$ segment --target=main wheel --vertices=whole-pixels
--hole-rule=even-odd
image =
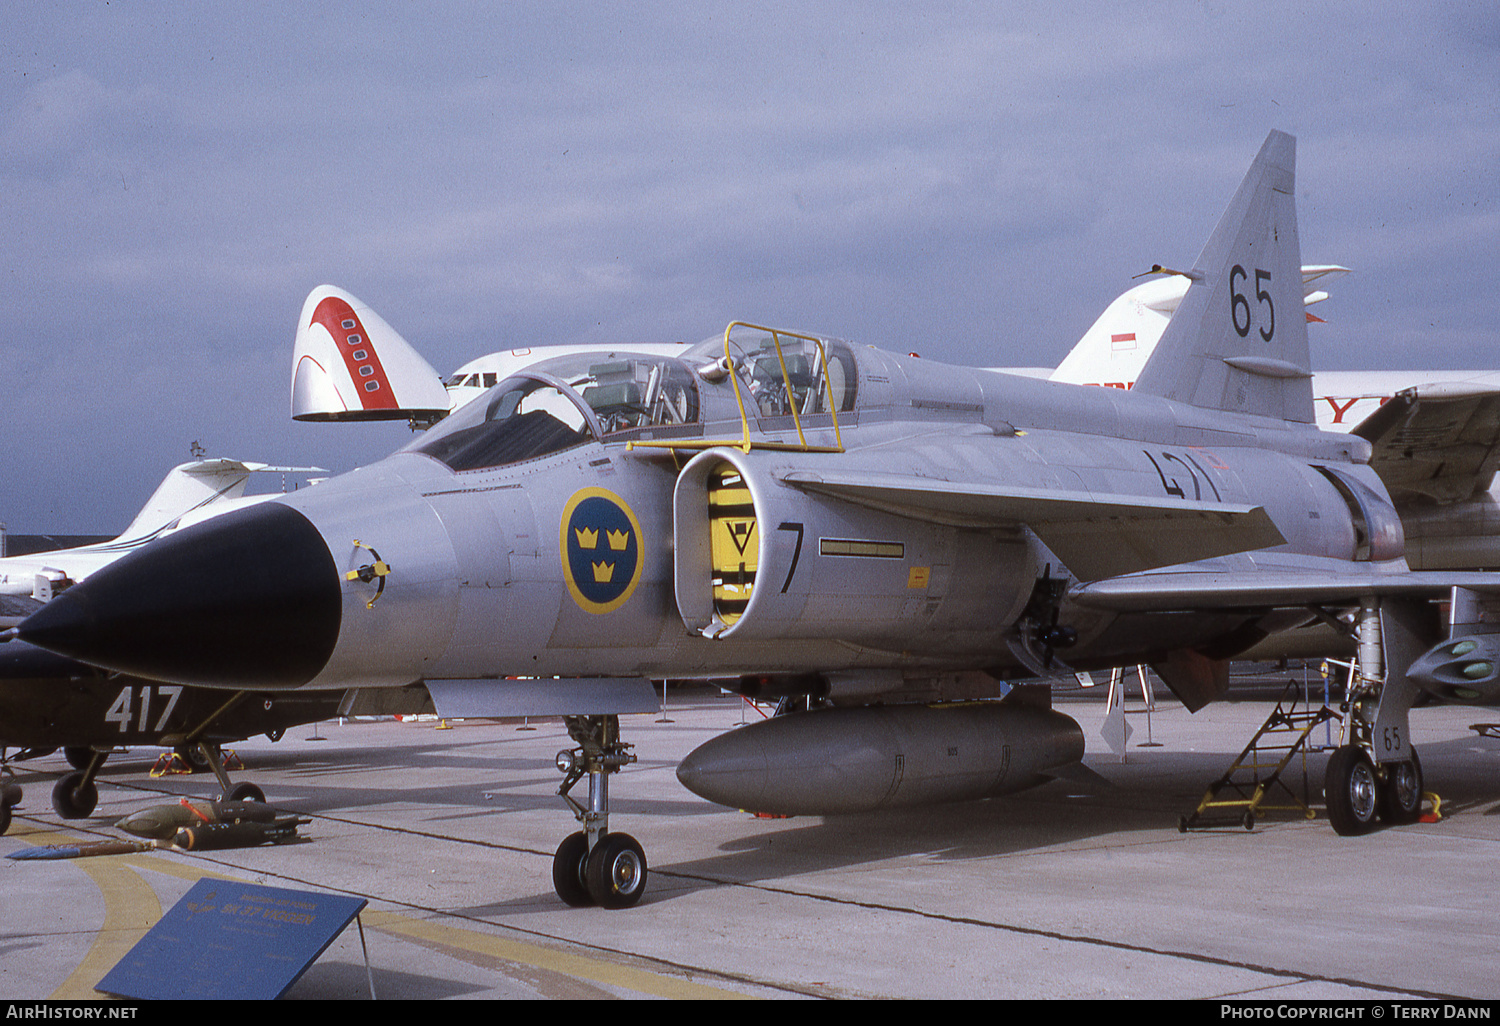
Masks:
[[[565,904],[575,907],[586,907],[594,904],[584,877],[589,855],[586,834],[580,831],[566,837],[556,851],[553,866],[553,879],[555,891]]]
[[[65,819],[78,819],[87,818],[95,809],[98,798],[97,789],[92,782],[85,784],[85,773],[81,771],[69,774],[58,781],[52,792],[52,804],[58,815]]]
[[[1387,767],[1386,778],[1379,788],[1378,801],[1378,816],[1385,822],[1394,825],[1416,823],[1420,817],[1424,780],[1416,749],[1412,748],[1410,761],[1391,764]]]
[[[1329,759],[1325,775],[1325,796],[1329,817],[1335,832],[1343,836],[1357,836],[1369,832],[1377,821],[1378,787],[1374,768],[1365,752],[1357,746],[1347,745],[1337,749]]]
[[[224,798],[228,801],[243,802],[256,802],[264,804],[266,800],[264,793],[257,785],[249,782],[241,782],[233,787]]]
[[[640,844],[628,834],[611,833],[603,836],[588,857],[584,878],[590,895],[599,906],[611,909],[627,908],[636,904],[644,893],[648,872],[646,857]]]
[[[175,747],[173,752],[192,774],[211,769],[211,764],[198,744],[186,744]],[[217,755],[210,749],[211,755]]]

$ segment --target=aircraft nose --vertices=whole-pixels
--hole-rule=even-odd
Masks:
[[[341,616],[340,582],[336,564],[320,533],[302,513],[277,501],[253,505],[193,526],[156,541],[97,572],[60,595],[19,625],[18,637],[40,647],[116,671],[172,682],[246,688],[291,688],[307,683],[325,666],[338,639]]]

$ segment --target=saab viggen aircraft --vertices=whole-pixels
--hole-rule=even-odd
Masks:
[[[379,463],[178,533],[91,576],[19,625],[20,639],[118,672],[224,688],[285,690],[426,684],[445,715],[565,715],[577,749],[559,755],[562,790],[584,828],[563,840],[553,860],[554,888],[568,904],[634,905],[647,885],[647,859],[637,840],[609,829],[609,778],[635,758],[619,731],[619,713],[657,708],[650,678],[739,678],[747,690],[820,696],[828,707],[774,718],[705,742],[678,769],[687,787],[715,802],[773,812],[816,814],[985,797],[1034,785],[1077,764],[1084,749],[1077,724],[1049,708],[1045,688],[1011,687],[1004,679],[1147,662],[1193,710],[1223,695],[1230,657],[1320,611],[1354,609],[1367,690],[1327,771],[1329,816],[1342,834],[1417,815],[1423,780],[1406,724],[1416,698],[1494,703],[1500,695],[1498,664],[1464,657],[1488,639],[1500,578],[1483,572],[1413,571],[1405,561],[1402,523],[1364,437],[1316,427],[1295,206],[1293,137],[1271,132],[1187,278],[1189,288],[1132,389],[1087,388],[903,356],[834,339],[733,322],[720,339],[672,356],[606,351],[562,356],[515,373]],[[1424,652],[1442,667],[1412,674]],[[587,775],[587,805],[568,794]]]

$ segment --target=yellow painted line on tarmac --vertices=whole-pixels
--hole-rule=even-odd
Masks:
[[[746,995],[619,964],[538,945],[506,939],[475,931],[412,918],[393,912],[366,911],[362,916],[365,926],[427,944],[459,950],[533,967],[567,976],[662,998],[693,1000],[720,999],[744,999]]]
[[[96,1000],[101,996],[94,987],[162,917],[163,909],[153,889],[138,873],[142,870],[149,870],[195,881],[206,876],[230,878],[170,860],[142,854],[88,857],[64,860],[88,876],[100,890],[104,903],[104,919],[89,950],[81,961],[50,997],[59,1000]],[[38,846],[60,846],[92,843],[74,836],[46,830],[23,830],[14,835]]]
[[[475,954],[656,997],[687,1000],[744,999],[746,995],[600,959],[391,912],[366,910],[361,917],[366,926],[426,945]],[[155,891],[140,875],[142,871],[157,872],[193,881],[206,877],[235,878],[168,859],[141,854],[67,859],[99,887],[105,906],[104,920],[86,956],[50,997],[59,1000],[97,1000],[101,995],[93,988],[164,915]],[[36,831],[22,833],[27,842],[43,846],[87,843],[61,833]]]
[[[51,999],[98,1000],[95,986],[129,951],[162,916],[162,908],[153,890],[132,867],[86,858],[74,860],[99,888],[105,900],[104,921],[86,956],[57,990],[52,993]]]
[[[209,878],[222,880],[244,882],[241,878],[183,863],[167,858],[157,858],[147,854],[137,855],[115,856],[114,861],[132,866],[138,869],[144,869],[196,883],[200,879]]]
[[[93,988],[162,916],[161,905],[152,889],[131,866],[106,858],[84,858],[67,860],[87,875],[100,889],[105,905],[104,919],[89,950],[79,964],[49,997],[59,1000],[97,1000],[100,996]],[[33,831],[22,834],[27,842],[41,846],[85,844],[76,837],[46,831]]]

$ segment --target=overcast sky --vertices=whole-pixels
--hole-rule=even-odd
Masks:
[[[951,362],[1030,366],[1056,364],[1104,307],[1150,264],[1190,265],[1270,128],[1296,134],[1302,258],[1351,266],[1312,330],[1315,369],[1500,367],[1500,10],[1492,1],[1454,2],[888,3],[547,2],[299,4],[3,1],[0,78],[0,519],[13,533],[116,533],[195,440],[214,455],[350,470],[402,444],[404,425],[299,425],[288,418],[291,343],[303,298],[318,283],[339,284],[372,305],[443,373],[484,352],[524,345],[700,340],[737,318],[830,334]]]

